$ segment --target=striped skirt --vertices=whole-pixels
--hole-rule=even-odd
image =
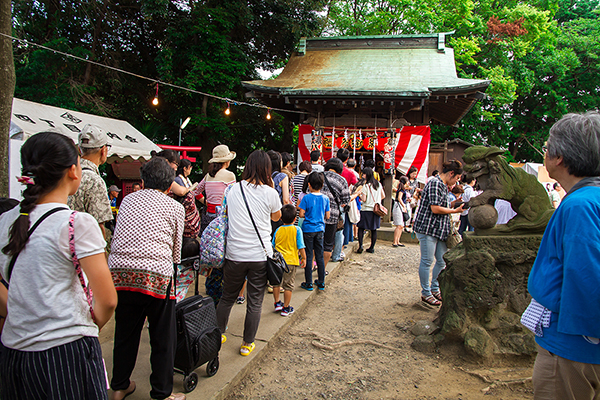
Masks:
[[[30,352],[5,348],[0,359],[0,396],[1,400],[74,399],[108,399],[107,390],[107,382],[100,344],[97,337],[84,337],[73,342],[43,351]]]

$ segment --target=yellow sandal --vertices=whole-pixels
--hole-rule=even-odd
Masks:
[[[248,356],[255,348],[255,344],[254,342],[249,345],[242,345],[240,349],[240,354],[243,356]]]

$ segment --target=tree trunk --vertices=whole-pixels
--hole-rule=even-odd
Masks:
[[[8,149],[12,104],[16,78],[14,65],[12,39],[2,36],[0,39],[0,196],[4,197],[8,197],[9,193],[8,178]],[[7,0],[2,0],[0,3],[0,32],[11,36],[12,25],[11,16],[11,1]]]

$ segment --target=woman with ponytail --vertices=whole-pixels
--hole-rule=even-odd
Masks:
[[[55,132],[41,132],[27,140],[21,150],[22,176],[18,179],[25,187],[22,204],[0,216],[0,276],[9,283],[8,300],[0,302],[0,315],[6,317],[1,339],[6,348],[0,358],[0,396],[3,400],[36,398],[107,399],[107,385],[98,335],[99,331],[111,317],[116,306],[117,296],[107,264],[104,249],[106,244],[96,220],[90,214],[73,212],[67,207],[67,197],[77,192],[81,179],[81,166],[77,148],[68,137]]]

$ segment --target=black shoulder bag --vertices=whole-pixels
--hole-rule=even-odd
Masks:
[[[334,199],[337,206],[340,210],[340,214],[343,212],[348,212],[349,210],[349,205],[346,205],[342,211],[341,206],[339,198],[336,193],[333,189],[329,182],[325,173],[323,173],[325,183],[326,183]],[[343,230],[344,226],[344,222],[341,218],[341,214],[337,221],[336,231],[338,231]]]
[[[281,284],[284,273],[289,272],[289,268],[282,255],[273,248],[273,255],[270,257],[263,242],[254,220],[248,203],[243,188],[243,183],[240,181],[240,189],[252,223],[267,258],[266,264],[267,274],[267,279],[272,286],[277,286]]]

